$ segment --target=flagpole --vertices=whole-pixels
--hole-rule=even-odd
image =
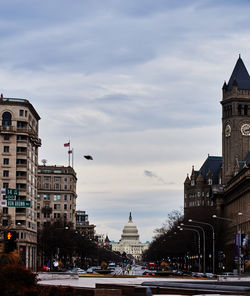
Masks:
[[[72,149],[72,169],[73,167],[73,154],[74,152],[72,147]]]
[[[68,166],[70,166],[70,139],[69,141],[69,148],[68,152],[69,160],[68,159],[69,163],[68,161]]]

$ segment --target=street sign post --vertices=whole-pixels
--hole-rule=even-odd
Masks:
[[[30,207],[30,201],[22,200],[7,200],[7,206],[10,207]]]

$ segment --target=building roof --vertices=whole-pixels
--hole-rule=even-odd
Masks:
[[[203,178],[207,178],[206,177],[209,172],[212,174],[213,178],[213,182],[214,184],[218,184],[219,178],[222,162],[222,157],[220,156],[208,156],[207,158],[200,169],[201,175],[202,173]]]
[[[235,66],[228,83],[227,86],[227,90],[231,90],[233,86],[234,85],[236,84],[237,85],[239,89],[246,89],[250,90],[250,77],[248,72],[240,56],[239,57]]]

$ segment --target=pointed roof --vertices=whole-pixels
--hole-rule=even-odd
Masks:
[[[238,86],[239,89],[246,89],[250,90],[250,77],[248,72],[240,56],[239,56],[231,76],[228,83],[227,88],[227,90],[231,90],[234,85]]]
[[[213,181],[214,184],[218,184],[219,182],[219,177],[222,164],[222,157],[218,156],[209,156],[209,154],[207,158],[200,169],[200,171],[203,176],[208,176],[206,175],[211,174]]]

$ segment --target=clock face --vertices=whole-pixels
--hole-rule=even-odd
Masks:
[[[250,136],[250,124],[246,123],[241,126],[241,131],[242,135],[246,136]]]
[[[230,137],[231,133],[231,127],[228,123],[225,128],[225,135],[226,137]]]

